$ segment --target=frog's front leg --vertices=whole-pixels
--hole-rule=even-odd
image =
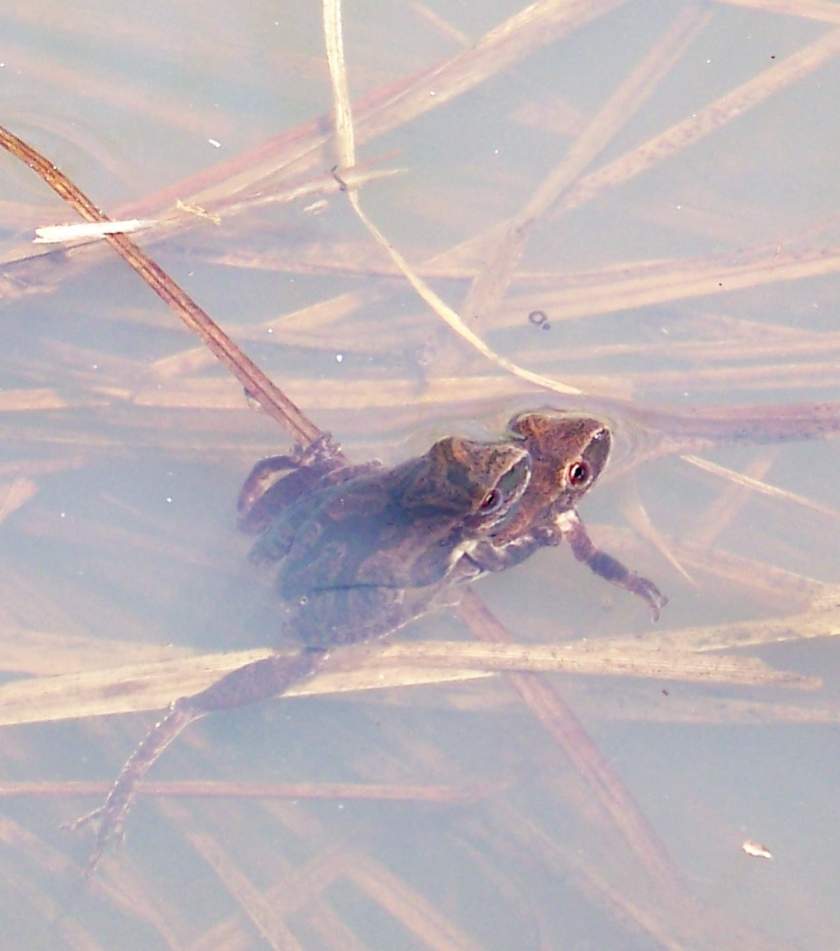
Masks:
[[[492,540],[481,541],[459,560],[450,577],[456,584],[474,580],[487,572],[500,572],[516,566],[526,560],[541,547],[560,544],[561,538],[559,533],[552,527],[539,526],[501,545],[494,544]]]
[[[125,764],[103,805],[69,825],[73,830],[94,821],[99,822],[95,844],[88,861],[85,874],[89,877],[93,873],[110,843],[119,838],[135,797],[137,786],[165,750],[188,725],[209,713],[257,702],[286,691],[293,685],[309,678],[325,665],[330,655],[327,651],[310,648],[292,656],[273,655],[232,671],[199,693],[174,701],[166,714],[146,735]]]
[[[628,568],[612,556],[596,547],[589,537],[586,529],[580,518],[574,510],[567,510],[555,516],[554,526],[560,537],[568,542],[576,559],[586,564],[596,574],[613,584],[637,595],[648,603],[654,620],[658,620],[662,608],[667,604],[668,600],[659,590],[654,583]]]

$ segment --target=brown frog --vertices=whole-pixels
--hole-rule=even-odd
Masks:
[[[189,723],[213,711],[244,705],[281,693],[327,665],[331,647],[384,637],[438,605],[448,588],[450,575],[471,548],[499,525],[526,490],[530,476],[530,458],[524,445],[510,442],[483,443],[452,437],[437,441],[426,454],[388,470],[378,466],[344,467],[337,462],[338,454],[325,445],[315,447],[307,464],[306,453],[259,462],[243,487],[240,499],[240,522],[248,529],[263,529],[251,555],[255,561],[278,566],[278,588],[283,600],[284,627],[307,645],[295,656],[275,655],[234,670],[200,693],[174,701],[165,717],[153,727],[124,766],[103,806],[75,822],[74,827],[93,819],[100,820],[96,843],[88,864],[88,875],[95,869],[108,843],[120,833],[134,796],[136,785],[164,750]]]
[[[525,492],[530,476],[530,458],[525,447],[508,442],[489,444],[451,437],[439,441],[423,456],[387,471],[373,465],[335,469],[331,457],[325,460],[317,489],[276,507],[284,479],[271,485],[274,512],[252,550],[251,559],[262,564],[280,563],[278,586],[290,630],[306,644],[322,648],[379,637],[395,630],[425,611],[430,598],[448,584],[450,574],[463,555],[495,529]],[[241,520],[253,523],[246,504]]]
[[[594,484],[606,466],[611,446],[610,432],[603,422],[591,418],[545,409],[518,414],[510,420],[508,427],[515,440],[520,440],[531,456],[532,473],[529,485],[521,500],[486,538],[476,542],[462,558],[453,575],[453,581],[471,580],[487,572],[505,570],[522,562],[540,547],[557,545],[567,540],[575,557],[604,579],[641,597],[647,602],[655,621],[667,601],[654,583],[627,568],[619,561],[593,544],[575,508],[578,501]]]

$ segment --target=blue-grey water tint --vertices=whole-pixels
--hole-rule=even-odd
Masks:
[[[520,700],[499,681],[262,705],[205,721],[169,751],[153,774],[161,779],[481,786],[479,800],[460,804],[370,801],[142,800],[129,822],[127,843],[101,873],[112,893],[80,891],[73,871],[88,843],[57,831],[57,824],[95,805],[95,798],[5,800],[2,807],[2,947],[290,947],[286,927],[303,948],[348,946],[351,931],[361,948],[654,948],[685,929],[728,947],[832,949],[837,931],[836,647],[828,640],[793,641],[740,651],[825,680],[822,693],[622,678],[563,677],[556,682],[667,848],[695,905],[693,921],[675,921],[649,896],[638,856],[607,822],[564,755]],[[247,541],[235,532],[234,497],[252,462],[289,439],[249,407],[218,366],[154,376],[149,364],[197,344],[130,271],[110,255],[21,266],[35,227],[74,219],[18,162],[0,157],[0,220],[6,288],[0,365],[3,484],[30,477],[38,492],[3,522],[2,613],[9,654],[33,632],[84,641],[83,663],[96,666],[96,643],[125,642],[127,653],[170,643],[203,651],[270,643],[278,633],[269,593],[245,560]],[[835,273],[778,281],[771,266],[836,246],[836,57],[687,149],[568,213],[546,212],[531,230],[516,282],[502,307],[471,326],[505,357],[545,374],[656,405],[767,404],[837,398]],[[43,4],[9,4],[0,14],[0,121],[41,149],[111,215],[183,181],[167,204],[193,193],[192,177],[330,111],[319,5]],[[335,154],[328,146],[293,180],[322,182],[295,202],[234,208],[147,247],[354,458],[403,459],[445,432],[493,433],[515,408],[564,401],[519,383],[489,390],[503,375],[455,339],[400,280],[380,277],[389,265],[329,183]],[[731,5],[625,2],[452,100],[361,145],[363,168],[402,170],[363,188],[364,206],[415,265],[517,213],[599,108],[664,35],[686,17],[686,45],[644,104],[591,163],[596,170],[821,38],[831,23]],[[655,630],[641,604],[590,575],[563,550],[542,552],[518,570],[482,581],[478,590],[520,641],[653,636],[669,629],[782,617],[808,608],[755,567],[713,569],[726,552],[828,584],[837,583],[835,444],[790,444],[772,450],[719,448],[703,456],[744,473],[762,457],[764,480],[826,507],[820,514],[783,497],[749,497],[692,563],[687,552],[727,484],[673,457],[601,486],[581,506],[594,535],[661,586],[672,600]],[[366,2],[345,8],[350,89],[360,99],[446,59],[519,10],[517,2],[412,5]],[[3,777],[10,781],[111,780],[154,714],[3,728]],[[583,318],[560,313],[567,276],[665,259],[712,260],[722,265],[765,261],[764,277],[740,289],[709,285],[649,302],[597,306]],[[260,330],[264,322],[352,290],[373,297],[345,317]],[[652,545],[626,531],[636,494],[692,578],[681,576]],[[482,248],[432,272],[436,290],[458,308]],[[421,622],[407,637],[468,637],[459,620],[446,612]],[[772,850],[772,862],[742,852],[748,838]],[[527,321],[535,307],[547,312],[549,331]],[[29,666],[57,673],[47,650]],[[269,181],[244,198],[269,197],[278,186]],[[210,837],[227,851],[215,864]]]

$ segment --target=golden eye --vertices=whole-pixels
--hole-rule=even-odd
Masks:
[[[573,487],[578,487],[584,484],[589,480],[590,474],[590,470],[588,464],[580,459],[570,464],[568,471],[568,481]]]

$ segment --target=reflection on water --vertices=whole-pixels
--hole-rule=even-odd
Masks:
[[[572,643],[591,672],[486,679],[280,702],[212,718],[195,727],[160,761],[154,780],[196,783],[141,802],[119,850],[87,891],[77,881],[87,844],[56,827],[98,800],[100,785],[110,781],[154,713],[4,726],[1,915],[19,947],[833,948],[836,935],[833,724],[836,720],[836,451],[831,440],[715,446],[608,403],[620,453],[581,511],[595,539],[667,591],[671,601],[654,629],[643,605],[592,576],[564,550],[543,550],[518,569],[483,580],[475,588],[519,643]],[[601,397],[671,411],[836,401],[836,150],[833,125],[837,41],[831,12],[813,4],[778,14],[738,3],[535,5],[529,17],[515,4],[347,6],[345,39],[366,208],[399,249],[491,348],[514,363]],[[329,171],[338,159],[329,139],[329,93],[319,9],[161,7],[141,14],[90,1],[72,10],[46,3],[2,12],[4,124],[45,152],[112,216],[161,219],[143,244],[353,458],[405,459],[449,431],[486,438],[520,408],[572,403],[500,370],[442,327],[363,232]],[[0,188],[5,319],[1,394],[4,680],[111,668],[273,643],[278,624],[269,589],[245,561],[248,542],[234,530],[235,493],[254,460],[289,443],[107,248],[94,244],[64,252],[30,244],[32,230],[73,216],[28,173],[6,156]],[[417,624],[404,638],[465,640],[464,622],[449,610]],[[781,424],[775,409],[744,424],[742,438]],[[768,847],[772,861],[742,851],[750,838]],[[637,667],[593,675],[612,658]]]

